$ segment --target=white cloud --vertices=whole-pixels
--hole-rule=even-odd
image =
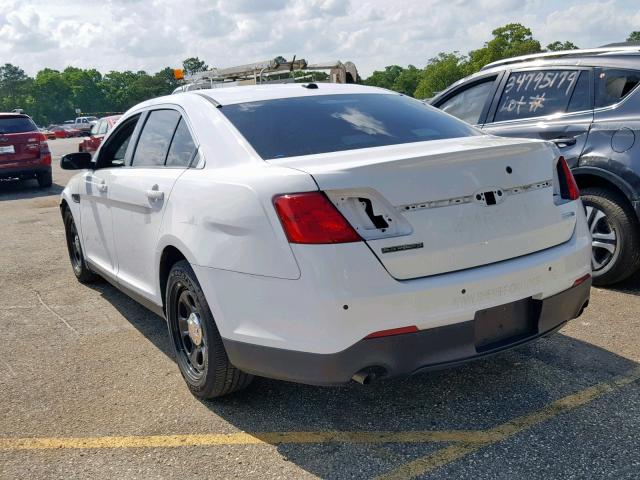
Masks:
[[[0,0],[0,55],[2,61],[17,64],[32,74],[45,67],[62,69],[69,65],[106,71],[117,69],[156,71],[166,66],[178,66],[185,57],[198,56],[213,66],[225,66],[262,60],[280,55],[290,58],[295,54],[313,62],[336,59],[354,61],[364,76],[391,64],[422,66],[439,52],[457,50],[464,53],[481,46],[490,37],[492,29],[510,22],[520,22],[531,28],[543,45],[555,40],[569,40],[580,46],[589,47],[622,40],[640,24],[640,4],[635,0],[609,0],[605,2],[572,0],[352,0],[111,0],[89,3],[85,0],[29,0]]]

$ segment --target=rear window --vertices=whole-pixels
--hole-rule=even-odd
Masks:
[[[640,82],[640,72],[628,70],[608,69],[601,69],[597,72],[596,85],[596,108],[612,105],[619,102],[631,92]]]
[[[407,143],[480,135],[478,131],[466,124],[418,101],[404,96],[391,94],[339,94],[289,98],[245,103],[223,106],[220,110],[242,134],[264,160]]]
[[[27,117],[6,117],[2,116],[4,117],[0,117],[0,133],[8,134],[15,133],[19,133],[37,131],[37,128],[31,119]]]

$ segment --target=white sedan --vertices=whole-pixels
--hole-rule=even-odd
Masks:
[[[354,85],[292,84],[203,90],[149,100],[130,109],[107,136],[93,159],[85,152],[62,157],[61,168],[81,170],[62,192],[61,207],[73,271],[81,283],[103,278],[165,318],[180,371],[194,395],[209,399],[243,388],[257,375],[312,384],[368,383],[373,380],[457,364],[516,346],[553,332],[580,314],[589,301],[591,242],[578,192],[569,168],[553,145],[540,141],[492,137],[430,106],[391,91]]]

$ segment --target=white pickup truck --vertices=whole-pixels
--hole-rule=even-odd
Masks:
[[[89,136],[92,126],[97,122],[98,118],[94,116],[84,116],[82,117],[78,117],[73,121],[69,120],[64,122],[64,124],[76,129],[82,131],[84,135]]]

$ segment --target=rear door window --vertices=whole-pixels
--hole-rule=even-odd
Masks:
[[[188,167],[190,164],[195,154],[196,146],[190,133],[185,121],[181,119],[175,132],[166,160],[166,166],[175,167]]]
[[[132,166],[137,167],[143,167],[164,166],[170,144],[180,118],[180,114],[174,110],[164,109],[162,110],[154,110],[150,112],[140,135],[132,161]]]
[[[478,124],[483,110],[487,102],[489,95],[493,90],[493,85],[496,77],[492,77],[458,91],[452,96],[438,106],[441,110],[471,124]]]
[[[611,69],[600,69],[596,71],[596,93],[595,104],[597,108],[609,106],[618,103],[630,93],[640,82],[640,72],[631,70]]]
[[[101,135],[107,134],[106,133],[108,129],[108,123],[106,120],[102,120],[98,125],[98,129],[97,133]]]
[[[525,71],[512,72],[507,80],[496,110],[494,121],[496,122],[544,116],[566,112],[575,89],[583,72],[576,70],[529,70]]]
[[[6,116],[0,116],[0,134],[6,134],[19,133],[32,132],[37,130],[36,126],[30,118],[17,116],[16,117]]]

